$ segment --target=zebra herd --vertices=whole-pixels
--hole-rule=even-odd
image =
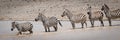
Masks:
[[[94,22],[95,20],[99,20],[101,22],[101,26],[104,26],[103,19],[104,15],[102,14],[105,13],[106,17],[107,18],[109,22],[109,26],[112,26],[111,21],[111,19],[120,18],[120,9],[118,9],[111,11],[107,5],[105,4],[104,4],[101,9],[101,11],[92,12],[91,7],[90,5],[88,8],[89,9],[87,13],[88,15],[88,17],[91,23],[91,27],[94,27]],[[60,19],[59,21],[56,17],[52,16],[53,17],[47,17],[41,13],[39,13],[38,17],[35,18],[35,21],[41,20],[41,21],[43,24],[45,31],[46,32],[50,32],[50,27],[53,27],[55,30],[56,32],[58,29],[57,25],[58,23],[62,26],[61,22],[60,24]],[[68,9],[65,9],[62,15],[60,16],[62,17],[67,16],[72,25],[73,29],[75,29],[75,23],[81,23],[83,29],[84,28],[84,24],[85,24],[87,28],[87,21],[86,23],[87,17],[86,15],[81,13],[82,14],[79,14],[75,15],[71,13]],[[18,32],[19,30],[18,34],[22,34],[22,32],[30,31],[28,32],[33,33],[32,29],[33,27],[33,25],[29,22],[22,23],[12,22],[12,26],[11,31],[13,31],[13,29],[17,28]]]

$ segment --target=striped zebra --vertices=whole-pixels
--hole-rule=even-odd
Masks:
[[[13,31],[16,27],[19,32],[18,31],[18,35],[21,34],[23,33],[21,32],[24,32],[29,31],[30,33],[30,34],[34,32],[32,30],[33,26],[30,22],[20,23],[14,21],[13,23],[12,21],[12,26],[11,31]]]
[[[109,26],[113,26],[111,24],[111,19],[113,19],[120,18],[120,9],[118,9],[111,11],[109,7],[105,4],[104,4],[101,9],[103,11],[104,11],[105,14],[109,22]]]
[[[50,27],[53,27],[55,30],[56,32],[58,29],[57,23],[58,24],[59,23],[61,27],[63,25],[59,22],[61,21],[59,20],[55,17],[54,16],[50,17],[47,17],[41,13],[39,13],[38,17],[35,18],[35,21],[37,21],[41,20],[45,29],[45,32],[50,32]]]
[[[73,15],[68,9],[65,9],[65,10],[61,16],[62,17],[67,16],[72,25],[73,29],[75,29],[75,23],[81,23],[82,27],[82,29],[85,23],[87,28],[86,17],[86,15],[82,14],[82,13],[77,15]]]
[[[92,12],[92,10],[90,9],[92,9],[90,5],[88,8],[88,12],[87,13],[89,17],[89,19],[91,23],[92,27],[94,27],[94,22],[95,20],[99,20],[100,21],[102,26],[104,26],[103,19],[103,15],[102,11],[98,11]]]

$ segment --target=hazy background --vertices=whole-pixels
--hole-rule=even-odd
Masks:
[[[60,15],[63,13],[64,9],[62,8],[65,8],[69,10],[74,14],[76,14],[83,13],[87,15],[86,13],[87,11],[87,5],[85,4],[89,4],[92,5],[92,10],[95,11],[100,10],[102,5],[105,3],[106,4],[110,7],[111,10],[114,10],[119,8],[120,10],[120,0],[0,0],[0,20],[34,20],[35,17],[37,17],[38,13],[41,12],[45,9],[47,10],[44,11],[44,15],[46,15],[48,17],[55,16],[60,19],[65,20],[66,20],[67,17],[62,18]],[[104,19],[106,19],[105,16]]]

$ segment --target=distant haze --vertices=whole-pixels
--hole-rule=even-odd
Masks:
[[[39,12],[40,14],[40,12],[44,13],[44,15],[46,15],[48,17],[54,16],[62,20],[68,20],[67,17],[63,17],[62,19],[61,14],[63,13],[64,9],[62,8],[65,8],[69,10],[74,14],[76,14],[83,13],[87,15],[87,5],[85,4],[90,4],[92,6],[92,10],[95,11],[100,10],[102,5],[105,3],[106,4],[110,7],[111,10],[114,10],[119,8],[120,10],[120,0],[0,0],[0,20],[34,20],[35,16],[36,18]],[[47,9],[43,12],[42,11],[45,9]],[[106,19],[105,16],[104,19]]]

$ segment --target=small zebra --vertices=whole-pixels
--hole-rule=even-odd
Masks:
[[[12,21],[12,26],[11,31],[13,31],[16,27],[19,32],[18,31],[18,35],[21,34],[23,33],[21,32],[24,32],[29,31],[30,33],[30,34],[34,32],[32,30],[33,26],[30,22],[20,23],[14,21],[13,23]]]
[[[50,32],[50,27],[53,27],[55,30],[56,32],[58,29],[57,24],[59,23],[61,27],[63,25],[59,22],[61,21],[59,20],[55,17],[54,16],[50,17],[47,17],[41,13],[39,13],[38,17],[35,18],[35,21],[41,20],[45,29],[45,32]]]
[[[105,14],[109,22],[109,26],[113,26],[111,24],[111,19],[113,19],[120,18],[120,9],[118,9],[111,11],[109,7],[105,4],[104,4],[101,9],[103,11],[104,11]]]
[[[82,14],[74,15],[67,9],[65,9],[65,10],[61,16],[62,17],[67,16],[72,25],[73,29],[75,29],[75,23],[81,23],[82,27],[82,29],[85,23],[87,28],[86,17],[86,15],[81,13]]]
[[[102,26],[104,26],[103,19],[103,15],[102,11],[98,11],[94,12],[91,11],[91,6],[89,6],[88,9],[89,9],[87,13],[89,17],[89,19],[91,23],[92,27],[94,27],[94,22],[95,20],[99,20],[100,21]]]

